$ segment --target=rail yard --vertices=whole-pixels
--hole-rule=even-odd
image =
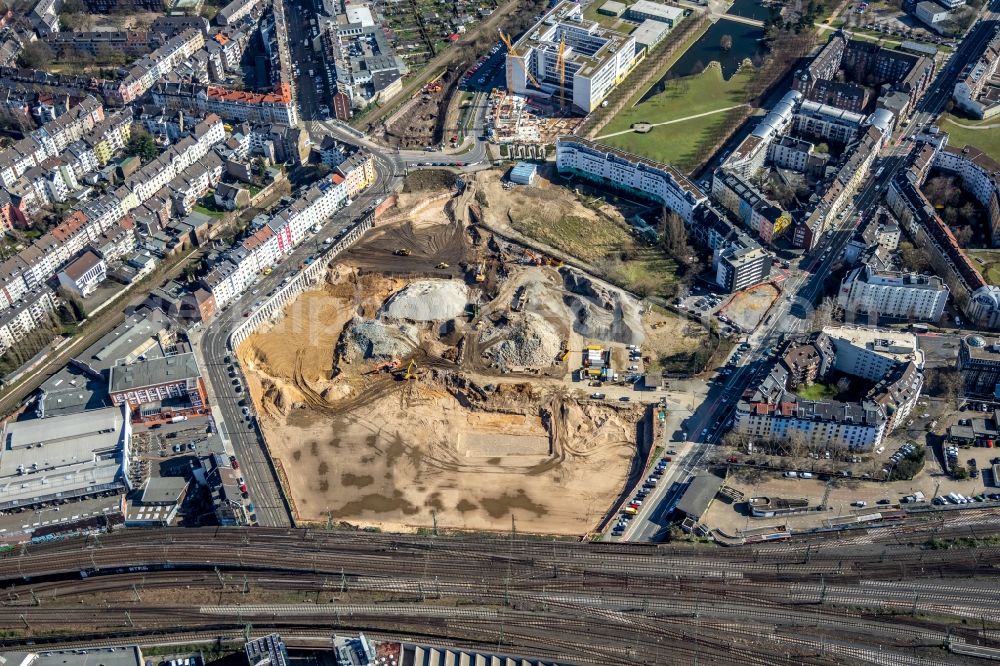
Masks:
[[[833,663],[964,664],[961,649],[1000,646],[997,580],[996,511],[985,511],[961,526],[931,521],[810,541],[734,549],[543,542],[513,534],[482,538],[423,537],[320,530],[224,529],[137,531],[23,547],[0,558],[0,576],[5,590],[0,620],[8,630],[0,645],[67,643],[67,632],[80,644],[138,641],[154,632],[158,641],[235,635],[250,623],[256,631],[272,628],[306,644],[319,624],[472,646],[489,645],[548,659],[585,664],[685,664],[697,656],[719,664]]]

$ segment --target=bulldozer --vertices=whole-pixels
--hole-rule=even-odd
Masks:
[[[407,248],[402,248],[395,250],[393,254],[397,256],[407,256],[407,257],[411,255],[411,250]]]
[[[478,283],[481,283],[485,281],[486,275],[486,265],[485,261],[480,263],[477,267],[474,280]]]
[[[449,268],[449,264],[445,262],[441,262],[436,265],[437,270],[438,269],[447,269]]]

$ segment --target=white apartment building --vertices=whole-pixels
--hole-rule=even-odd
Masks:
[[[833,326],[823,328],[823,333],[830,339],[836,353],[834,368],[846,374],[858,376],[871,381],[881,381],[898,365],[913,362],[918,370],[922,370],[924,366],[924,355],[922,350],[918,348],[916,336],[911,333],[868,328],[841,326]]]
[[[599,106],[602,100],[626,77],[640,60],[633,37],[605,29],[596,22],[584,20],[580,4],[567,0],[562,0],[515,43],[514,51],[508,53],[506,61],[508,90],[515,93],[557,95],[562,88],[561,79],[565,79],[565,99],[581,110],[589,113]],[[557,65],[560,44],[564,45],[562,74]],[[529,73],[540,86],[540,91],[529,78]]]
[[[50,320],[54,307],[54,301],[51,291],[45,287],[24,294],[21,300],[0,314],[0,355],[5,353],[19,342],[29,333]]]
[[[565,136],[556,139],[557,167],[560,173],[577,175],[610,187],[656,200],[678,214],[689,224],[693,221],[695,209],[709,200],[684,174],[668,165],[662,164],[575,136]]]
[[[292,251],[307,235],[312,226],[324,223],[348,202],[347,178],[334,173],[330,179],[311,188],[286,208],[273,216],[266,224],[227,254],[202,280],[203,286],[213,294],[217,307],[223,308],[245,291],[252,283],[258,274]],[[371,157],[367,155],[356,161],[351,172],[366,169]]]
[[[938,321],[942,315],[951,290],[939,276],[929,276],[890,271],[878,271],[866,265],[851,271],[843,280],[838,297],[839,304],[846,312],[874,314],[889,317]]]

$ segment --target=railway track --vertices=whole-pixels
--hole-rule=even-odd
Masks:
[[[961,663],[974,657],[943,652],[949,639],[986,647],[1000,647],[997,578],[1000,548],[930,550],[900,540],[862,545],[828,539],[789,551],[771,546],[731,549],[584,544],[503,537],[432,538],[398,535],[259,528],[137,531],[16,548],[0,558],[0,624],[17,635],[0,639],[0,645],[15,646],[34,641],[74,644],[57,632],[89,630],[92,640],[160,635],[236,637],[248,623],[257,631],[272,630],[314,641],[319,627],[493,650],[583,664],[667,664],[706,660],[719,664],[832,663]]]

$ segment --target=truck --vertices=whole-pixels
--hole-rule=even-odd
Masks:
[[[333,243],[333,238],[329,237],[328,237],[324,239],[323,244],[325,245],[329,245]]]
[[[313,233],[317,233],[321,231],[321,227],[322,228],[320,224],[314,224],[311,229]]]
[[[177,423],[181,422],[186,421],[188,417],[185,415],[178,415],[173,417],[172,417],[170,421],[172,423]]]

